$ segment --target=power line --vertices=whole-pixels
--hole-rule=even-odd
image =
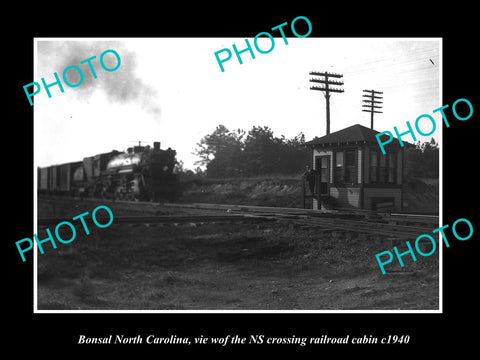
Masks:
[[[363,90],[363,92],[368,93],[363,95],[363,97],[366,97],[370,99],[363,99],[364,104],[362,104],[363,109],[361,110],[364,112],[370,112],[371,114],[371,128],[373,131],[374,127],[374,113],[382,113],[382,111],[374,110],[377,109],[382,109],[382,107],[383,101],[377,100],[375,99],[383,99],[383,96],[377,96],[375,95],[383,94],[383,92],[381,92],[373,90]]]
[[[330,92],[334,92],[343,93],[344,91],[343,89],[339,89],[334,87],[330,87],[330,85],[340,86],[344,84],[343,82],[339,81],[329,80],[329,78],[342,78],[344,75],[325,72],[322,73],[313,71],[308,74],[316,76],[322,76],[325,78],[323,79],[310,78],[310,82],[312,82],[324,84],[324,87],[312,86],[309,88],[312,90],[324,91],[324,93],[326,100],[326,135],[330,134]]]

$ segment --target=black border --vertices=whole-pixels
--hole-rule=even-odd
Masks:
[[[310,351],[318,355],[334,354],[341,355],[345,350],[360,354],[380,351],[383,355],[405,353],[418,354],[418,350],[428,350],[430,356],[451,348],[465,351],[474,345],[476,323],[469,321],[476,310],[476,256],[478,248],[478,217],[470,204],[475,204],[476,126],[479,108],[478,93],[473,91],[475,80],[479,78],[476,52],[474,7],[460,3],[419,9],[417,5],[385,3],[372,12],[373,4],[359,4],[354,7],[345,2],[337,5],[311,4],[297,11],[292,4],[277,3],[265,5],[263,9],[243,3],[185,5],[181,10],[158,3],[134,4],[108,4],[104,9],[86,4],[77,8],[56,10],[51,8],[27,9],[10,22],[3,24],[9,56],[5,55],[7,79],[4,126],[4,137],[8,139],[4,154],[4,188],[7,198],[5,212],[7,218],[3,227],[7,232],[3,242],[5,263],[4,276],[7,280],[3,309],[7,316],[5,345],[18,352],[33,351],[32,355],[70,356],[69,350],[78,355],[106,353],[110,355],[131,353],[137,355],[147,349],[157,356],[164,356],[166,352],[203,352],[212,350],[220,354],[252,350],[271,352],[278,350],[285,354],[295,351]],[[466,242],[451,241],[451,247],[444,250],[443,314],[33,314],[33,258],[21,263],[14,242],[33,233],[33,110],[25,99],[22,86],[33,81],[33,37],[151,37],[208,37],[212,36],[248,38],[300,15],[308,17],[313,25],[312,37],[443,37],[443,104],[451,104],[459,98],[467,98],[474,106],[474,116],[467,121],[456,121],[448,110],[451,127],[443,129],[443,196],[444,224],[451,224],[458,218],[469,218],[476,230],[472,238]],[[253,334],[311,336],[347,336],[409,334],[411,338],[409,345],[381,346],[318,346],[314,347],[272,346],[183,347],[141,346],[76,346],[79,334],[100,335],[111,334],[139,335],[220,336],[235,334],[246,336]]]

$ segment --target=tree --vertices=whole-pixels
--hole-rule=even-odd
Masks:
[[[432,136],[431,141],[421,143],[419,140],[414,147],[409,148],[405,151],[406,159],[406,175],[409,177],[418,177],[439,178],[439,146]]]
[[[299,133],[297,136],[292,139],[286,141],[284,153],[282,157],[283,171],[290,173],[297,173],[303,171],[305,167],[305,165],[310,163],[311,159],[311,150],[305,146],[305,136],[303,133]]]
[[[198,142],[195,154],[202,159],[194,164],[207,166],[207,173],[209,177],[222,177],[236,175],[239,171],[238,164],[241,154],[243,145],[242,140],[244,132],[239,129],[233,132],[229,131],[224,125],[218,125],[212,134],[207,135]]]
[[[270,173],[276,168],[279,161],[279,140],[273,136],[273,132],[268,126],[260,127],[255,126],[249,131],[245,140],[243,158],[244,159],[243,166],[247,175],[256,175]]]
[[[305,145],[305,136],[301,133],[291,139],[287,139],[283,135],[279,137],[274,136],[273,130],[266,126],[253,126],[251,130],[246,133],[242,130],[230,131],[223,125],[219,125],[212,134],[207,135],[200,140],[195,154],[201,158],[197,163],[206,166],[207,177],[254,176],[272,174],[297,174],[303,170],[304,166],[308,163],[311,152]]]

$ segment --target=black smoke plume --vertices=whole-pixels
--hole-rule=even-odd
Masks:
[[[89,40],[85,41],[59,40],[38,41],[37,66],[39,79],[34,80],[40,83],[40,78],[44,77],[47,84],[55,82],[53,73],[57,72],[65,91],[71,93],[79,100],[88,101],[97,91],[103,91],[110,102],[119,104],[134,103],[157,118],[160,113],[159,99],[156,91],[142,81],[136,73],[137,63],[137,57],[135,53],[127,48],[122,41],[101,41]],[[105,71],[100,64],[100,54],[109,49],[116,51],[121,59],[121,65],[117,70],[110,72]],[[72,65],[80,67],[84,76],[83,81],[77,88],[70,87],[65,84],[62,75],[65,68]],[[81,79],[77,70],[71,69],[66,72],[66,78],[70,84],[78,84]],[[104,65],[109,68],[114,68],[117,63],[116,57],[111,53],[107,53],[104,57]],[[87,62],[81,65],[80,62],[93,56],[97,56],[91,62],[98,78],[94,78]]]

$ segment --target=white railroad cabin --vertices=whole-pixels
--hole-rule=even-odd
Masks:
[[[325,136],[313,139],[305,144],[312,149],[312,166],[316,174],[315,193],[312,197],[308,190],[305,192],[313,198],[312,205],[313,209],[318,209],[318,202],[319,194],[321,202],[328,199],[335,209],[350,208],[384,211],[402,211],[403,195],[404,148],[400,146],[398,139],[394,138],[392,142],[385,146],[385,156],[381,150],[375,136],[378,132],[369,128],[356,124]]]

